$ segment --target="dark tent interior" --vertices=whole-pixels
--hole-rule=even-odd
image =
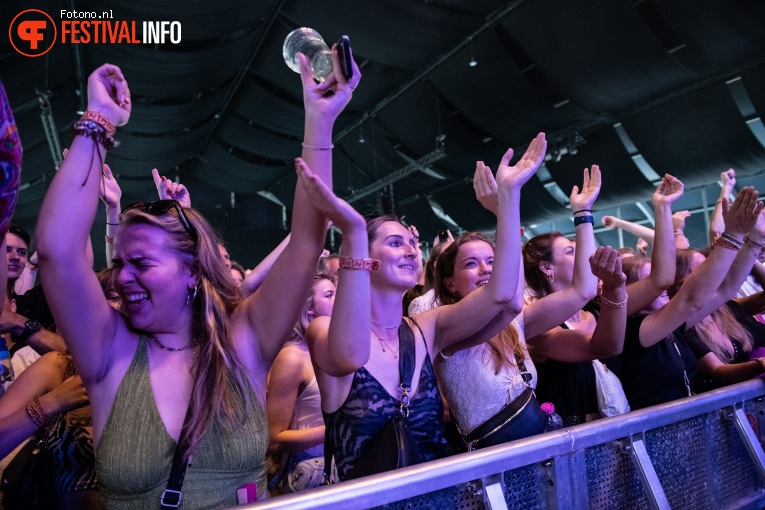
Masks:
[[[531,235],[549,230],[574,231],[566,199],[573,185],[581,183],[582,169],[596,162],[603,169],[604,182],[595,217],[611,214],[650,225],[650,197],[658,176],[668,172],[684,180],[687,195],[675,207],[693,211],[687,228],[692,246],[706,245],[705,217],[719,195],[719,173],[734,167],[740,185],[753,184],[765,192],[765,28],[765,3],[760,0],[590,0],[582,1],[408,0],[305,1],[183,0],[119,2],[115,0],[43,0],[3,6],[4,27],[24,8],[43,9],[59,23],[61,10],[113,11],[115,20],[180,21],[183,39],[179,45],[56,44],[46,55],[34,59],[18,54],[6,38],[0,49],[0,74],[11,101],[24,148],[22,189],[14,221],[32,232],[42,199],[56,169],[53,137],[62,148],[70,143],[72,125],[86,105],[86,76],[104,61],[119,65],[130,84],[134,106],[130,123],[117,131],[118,146],[107,160],[123,187],[122,205],[156,196],[150,173],[153,168],[189,187],[193,203],[218,227],[234,259],[251,268],[286,235],[295,183],[293,159],[300,154],[303,125],[301,81],[282,61],[282,44],[287,33],[301,25],[316,29],[330,43],[347,33],[363,77],[353,99],[335,126],[334,189],[364,214],[392,209],[419,228],[425,241],[442,229],[494,231],[494,218],[475,201],[471,181],[477,159],[495,168],[508,146],[519,157],[535,134],[544,130],[549,142],[547,163],[523,190],[522,219]],[[103,260],[104,211],[100,212],[92,233],[97,261]],[[635,241],[599,228],[598,242],[616,245]],[[41,108],[46,108],[55,128],[46,133]]]

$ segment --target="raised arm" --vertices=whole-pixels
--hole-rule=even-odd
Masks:
[[[322,372],[334,377],[341,377],[351,374],[367,363],[370,355],[370,343],[364,339],[368,338],[371,321],[371,291],[369,270],[352,270],[342,269],[342,275],[339,279],[331,319],[325,316],[314,319],[307,329],[306,338],[317,373],[317,378],[321,378]],[[320,210],[344,234],[341,249],[341,256],[356,259],[368,259],[369,253],[365,219],[346,202],[340,199],[306,167],[301,165],[298,169],[300,184],[305,190],[307,195]]]
[[[531,178],[543,162],[547,144],[543,133],[539,133],[529,146],[526,152],[514,167],[509,165],[513,154],[512,150],[508,150],[503,157],[497,171],[498,199],[499,208],[494,262],[492,270],[492,276],[487,284],[475,290],[453,305],[442,306],[419,315],[426,320],[435,320],[434,355],[443,349],[472,335],[484,327],[501,312],[504,307],[513,300],[518,288],[519,266],[521,262],[520,215],[520,195],[522,186]]]
[[[654,242],[654,230],[648,227],[612,216],[604,216],[601,221],[603,225],[611,229],[619,228],[634,235],[639,238],[643,239],[653,246]]]
[[[709,240],[710,244],[725,231],[725,224],[723,216],[723,201],[728,199],[735,189],[736,181],[735,170],[729,169],[719,175],[722,185],[719,197],[716,202],[715,207],[710,218],[709,233]]]
[[[679,291],[667,304],[647,317],[641,324],[639,335],[641,345],[646,348],[660,341],[684,323],[689,327],[721,305],[719,298],[714,298],[739,251],[729,246],[730,241],[720,240],[707,259],[686,278]],[[723,203],[726,228],[725,233],[735,241],[742,242],[744,237],[755,225],[763,206],[757,199],[758,194],[752,187],[744,187],[729,210],[726,198]]]
[[[37,227],[41,276],[48,291],[46,297],[63,337],[69,339],[68,346],[78,361],[79,372],[85,381],[102,377],[107,369],[119,314],[109,306],[92,269],[92,260],[88,261],[86,254],[90,232],[98,206],[103,160],[106,153],[103,136],[81,136],[75,136],[67,156],[54,178],[42,204]],[[131,111],[130,94],[127,83],[118,67],[106,63],[92,73],[88,80],[88,111],[100,115],[97,124],[108,128],[108,123],[118,127],[127,123]],[[76,293],[64,289],[77,289]]]
[[[684,235],[685,222],[687,218],[691,216],[691,214],[688,210],[676,211],[672,216],[675,246],[677,250],[690,248],[690,244],[688,238]]]
[[[574,270],[571,286],[543,297],[524,307],[524,323],[527,337],[531,337],[544,332],[562,323],[583,307],[591,299],[597,295],[598,278],[591,270],[589,259],[596,249],[593,223],[585,221],[575,226],[576,238],[574,258]],[[598,165],[593,165],[591,171],[585,169],[582,190],[575,186],[570,197],[570,204],[575,218],[591,216],[593,207],[601,188],[601,173]]]
[[[241,286],[243,297],[247,297],[256,291],[260,286],[276,260],[286,247],[290,240],[291,234],[288,234],[279,244],[276,248],[269,253],[244,279]]]
[[[114,240],[119,224],[119,218],[121,210],[121,189],[108,164],[103,164],[103,177],[99,191],[99,196],[105,205],[106,220],[105,249],[107,268],[113,267],[114,251]]]
[[[241,330],[243,337],[249,337],[259,348],[262,362],[269,367],[281,348],[296,320],[313,281],[317,261],[323,248],[326,235],[326,219],[311,202],[304,187],[297,185],[294,199],[290,240],[282,253],[277,259],[259,289],[245,300],[236,312],[237,327],[244,321],[247,325]],[[301,53],[300,58],[305,110],[305,129],[303,143],[303,160],[310,168],[314,175],[332,189],[332,131],[335,120],[351,99],[353,90],[358,84],[361,74],[354,61],[352,84],[347,81],[341,72],[337,51],[332,48],[333,72],[323,83],[316,85],[312,78],[308,61]]]
[[[635,282],[628,286],[627,291],[630,297],[628,307],[628,316],[632,316],[645,308],[674,283],[675,275],[676,244],[673,238],[672,204],[682,197],[684,189],[683,182],[666,173],[652,197],[656,227],[654,239],[654,247],[651,254],[651,271],[647,278]]]
[[[564,362],[581,362],[621,354],[625,333],[628,301],[625,286],[626,278],[622,271],[621,260],[618,256],[618,252],[610,247],[599,247],[590,258],[590,265],[593,273],[604,282],[601,297],[601,310],[595,330],[591,333],[571,329],[555,328],[544,333],[527,339],[533,356],[538,359],[549,358]]]

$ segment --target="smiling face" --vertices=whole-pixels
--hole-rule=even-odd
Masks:
[[[408,229],[399,223],[392,221],[384,221],[377,230],[375,238],[370,245],[370,258],[381,260],[381,267],[379,271],[373,271],[371,275],[372,283],[394,285],[401,287],[404,291],[416,286],[418,277],[417,250],[417,241]]]
[[[115,243],[116,252],[112,282],[115,290],[121,298],[124,310],[133,327],[151,333],[173,333],[185,328],[190,329],[192,310],[186,304],[189,289],[194,287],[195,280],[189,268],[189,262],[183,260],[179,254],[168,248],[171,241],[170,235],[161,229],[153,226],[141,224],[133,224],[121,228]]]
[[[494,256],[494,251],[491,245],[483,241],[476,240],[465,243],[460,246],[456,256],[454,272],[452,276],[444,279],[444,284],[449,291],[462,299],[476,289],[487,284],[491,275]]]

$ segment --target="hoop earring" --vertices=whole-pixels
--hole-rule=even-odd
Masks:
[[[188,289],[186,304],[186,306],[193,306],[193,304],[197,296],[199,289],[199,284],[198,282],[194,285],[193,289],[191,288]]]

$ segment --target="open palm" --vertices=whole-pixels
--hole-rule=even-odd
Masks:
[[[510,188],[519,189],[534,175],[543,162],[546,153],[547,143],[544,133],[539,133],[531,142],[527,150],[519,161],[514,166],[510,166],[510,161],[513,155],[512,149],[508,149],[501,161],[497,171],[496,181],[499,188],[510,189]]]

